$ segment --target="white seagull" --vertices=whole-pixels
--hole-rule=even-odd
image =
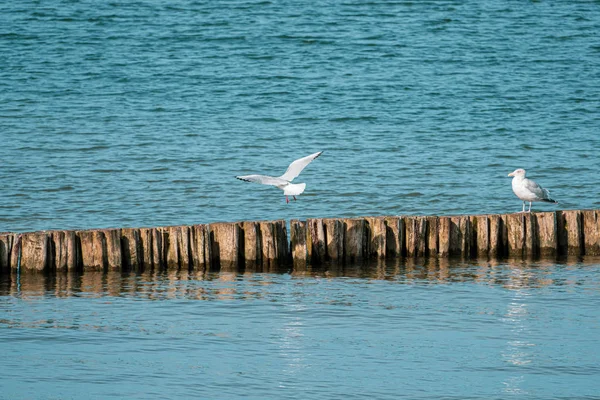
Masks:
[[[245,181],[275,186],[283,190],[286,197],[286,203],[289,203],[288,196],[292,196],[295,201],[297,196],[304,192],[307,183],[292,184],[293,179],[297,177],[301,172],[309,163],[322,154],[322,151],[320,151],[292,162],[284,174],[279,177],[275,177],[263,175],[256,175],[236,176],[236,178]]]
[[[513,191],[517,197],[523,201],[523,207],[522,212],[525,212],[525,202],[529,201],[529,208],[528,212],[531,212],[531,203],[535,201],[554,203],[559,203],[550,197],[549,191],[532,180],[526,178],[526,171],[523,169],[518,169],[507,175],[513,177],[512,186]]]

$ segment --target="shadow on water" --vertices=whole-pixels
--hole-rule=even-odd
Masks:
[[[328,263],[313,267],[295,268],[285,267],[267,272],[247,271],[243,272],[225,271],[147,271],[143,273],[111,271],[91,271],[80,273],[27,274],[19,275],[14,273],[0,276],[0,296],[29,297],[47,296],[62,297],[137,297],[155,300],[177,298],[206,300],[219,299],[223,294],[235,296],[246,290],[248,283],[258,287],[279,284],[288,280],[308,282],[321,279],[336,280],[353,279],[388,282],[409,285],[435,285],[469,283],[502,287],[506,289],[519,289],[590,284],[590,277],[600,272],[600,257],[566,257],[558,260],[471,260],[424,258],[387,260],[343,265]],[[572,279],[564,279],[564,270],[578,272],[572,275]]]

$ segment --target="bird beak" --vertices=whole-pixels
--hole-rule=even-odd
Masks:
[[[509,173],[508,175],[509,177],[514,176],[514,173]]]

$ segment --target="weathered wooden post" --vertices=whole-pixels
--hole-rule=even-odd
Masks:
[[[161,227],[162,240],[165,263],[166,270],[173,271],[179,271],[179,258],[178,249],[179,251],[177,232],[170,227],[166,226],[167,227]]]
[[[326,257],[326,248],[327,246],[326,241],[325,228],[323,224],[323,219],[307,219],[306,224],[306,236],[308,256],[311,265],[317,265],[323,262]]]
[[[339,262],[343,261],[344,253],[344,243],[345,239],[344,234],[344,222],[342,219],[334,218],[323,220],[325,227],[327,249],[326,249],[327,259],[335,262]]]
[[[241,252],[244,256],[244,262],[245,270],[254,271],[259,271],[262,264],[262,240],[261,236],[260,225],[258,222],[250,221],[245,221],[241,223],[241,233],[244,240],[239,242],[244,244]]]
[[[139,229],[135,228],[123,228],[121,231],[122,257],[122,266],[123,270],[128,270],[140,272],[143,261],[142,257],[143,253]]]
[[[557,211],[558,246],[560,255],[583,255],[584,247],[583,228],[581,211],[575,210],[569,210],[567,211]]]
[[[527,213],[524,218],[525,224],[525,246],[523,251],[524,255],[530,258],[536,258],[539,254],[539,229],[537,225],[537,218],[535,213]]]
[[[0,233],[0,274],[9,272],[11,268],[11,256],[12,250],[15,240],[15,235],[11,233]]]
[[[153,237],[155,230],[154,228],[140,228],[139,233],[141,252],[141,257],[140,272],[151,270],[154,266],[154,252],[153,245],[154,239]]]
[[[437,216],[427,216],[425,218],[427,225],[427,255],[429,256],[436,257],[439,252],[439,220]]]
[[[263,261],[263,266],[269,268],[271,265],[273,260],[277,258],[278,249],[277,248],[277,242],[276,235],[272,221],[258,221],[260,231],[261,241],[261,258]]]
[[[445,217],[438,217],[438,254],[442,257],[446,257],[450,255],[450,244],[451,226],[451,222],[450,217],[443,216]]]
[[[54,263],[52,259],[50,240],[50,236],[47,232],[44,231],[40,232],[31,232],[21,234],[21,252],[20,265],[22,270],[35,271],[45,271],[50,269]]]
[[[166,265],[167,269],[176,270],[189,270],[191,261],[190,250],[190,235],[188,226],[171,226],[163,228],[163,245],[166,250]]]
[[[85,230],[76,232],[79,243],[79,249],[78,254],[79,258],[78,265],[81,265],[82,270],[104,270],[106,265],[105,258],[105,238],[103,232],[98,230]]]
[[[211,269],[220,267],[223,270],[238,270],[240,263],[240,257],[239,253],[240,243],[240,228],[238,223],[211,223],[209,226],[209,231],[211,254]]]
[[[262,241],[262,256],[263,264],[271,268],[278,267],[287,261],[289,255],[288,250],[287,234],[285,225],[285,221],[281,220],[275,221],[265,221],[259,222],[260,230]]]
[[[449,250],[449,255],[455,256],[470,257],[470,247],[472,239],[472,234],[470,222],[470,218],[467,216],[454,216],[450,218],[450,227]]]
[[[490,221],[487,215],[479,215],[475,216],[471,216],[470,221],[472,232],[471,255],[478,257],[488,257],[490,253]]]
[[[121,229],[117,228],[118,229],[106,229],[102,230],[105,238],[106,250],[107,269],[111,271],[119,271],[122,269],[123,261],[123,254],[121,242]]]
[[[427,220],[423,217],[411,216],[409,217],[405,217],[404,221],[405,225],[406,243],[406,252],[408,257],[422,257],[426,255],[428,242],[427,229]]]
[[[275,231],[277,236],[277,240],[278,260],[280,265],[290,262],[290,252],[289,241],[287,231],[286,220],[276,220],[275,223]]]
[[[167,243],[165,239],[164,227],[157,227],[151,229],[150,239],[151,243],[148,249],[144,248],[145,255],[147,250],[151,252],[150,258],[152,261],[152,265],[153,269],[161,271],[167,270],[167,254],[168,250]]]
[[[583,237],[585,250],[584,254],[586,255],[595,256],[600,255],[600,210],[582,210],[583,233]]]
[[[20,262],[22,247],[22,234],[15,234],[14,237],[10,259],[10,265],[11,271],[16,271],[20,266]]]
[[[399,216],[383,217],[386,225],[386,256],[394,258],[401,257],[405,252],[405,235],[404,218]]]
[[[368,256],[374,258],[383,259],[386,257],[387,247],[387,229],[386,222],[384,217],[367,217],[366,220],[368,231]]]
[[[524,257],[526,246],[526,217],[524,213],[518,213],[516,214],[507,214],[502,216],[506,226],[507,233],[508,257]]]
[[[504,257],[508,254],[507,247],[507,240],[508,236],[504,220],[501,215],[494,214],[488,216],[489,233],[489,254],[490,258],[499,258]]]
[[[211,259],[210,250],[209,229],[208,225],[192,225],[190,233],[190,237],[192,256],[193,270],[202,271],[209,269],[210,259]]]
[[[290,221],[290,248],[295,271],[298,267],[302,270],[306,269],[308,255],[307,246],[306,222],[294,219]]]
[[[531,214],[532,218],[532,224],[535,228],[527,228],[528,235],[533,235],[533,239],[527,241],[529,242],[535,243],[535,250],[534,255],[544,257],[555,257],[558,253],[557,224],[557,216],[556,212],[544,212],[540,213]]]
[[[185,271],[189,271],[193,266],[192,256],[191,251],[190,234],[191,226],[177,226],[178,238],[178,243],[179,251],[178,249],[180,269]]]
[[[347,262],[353,262],[364,259],[365,257],[367,246],[367,235],[366,220],[361,218],[350,218],[348,219],[344,219],[344,260]]]
[[[51,234],[52,247],[54,263],[55,263],[54,268],[58,271],[74,271],[79,269],[79,261],[81,258],[79,251],[78,240],[75,231],[53,231]]]

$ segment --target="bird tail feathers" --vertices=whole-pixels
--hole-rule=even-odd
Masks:
[[[553,203],[557,204],[559,202],[555,200],[553,200],[550,196],[550,194],[549,190],[545,189],[542,189],[544,194],[544,198],[541,200],[545,202]]]
[[[288,196],[292,196],[299,195],[304,192],[307,183],[293,184],[290,183],[284,187],[284,195]]]
[[[551,203],[558,204],[558,201],[548,198],[547,199],[543,199],[542,201]]]

